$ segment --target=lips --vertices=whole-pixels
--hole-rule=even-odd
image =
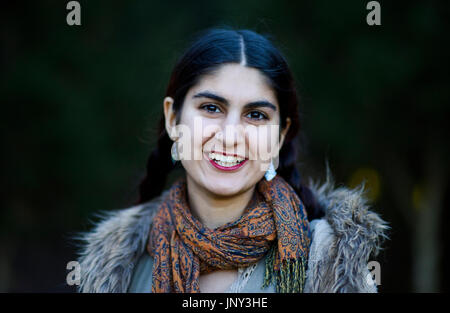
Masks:
[[[218,169],[224,171],[233,171],[238,169],[242,167],[247,161],[247,159],[237,155],[226,155],[222,153],[215,152],[211,152],[209,153],[208,154],[208,159],[213,166]]]

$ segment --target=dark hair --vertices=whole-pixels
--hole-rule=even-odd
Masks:
[[[320,215],[317,202],[310,189],[303,185],[296,164],[299,147],[300,118],[297,92],[293,76],[281,52],[269,41],[270,35],[262,35],[250,30],[235,30],[226,27],[208,29],[198,34],[191,45],[179,59],[172,72],[166,94],[174,99],[173,107],[178,121],[185,96],[190,88],[197,84],[203,76],[216,70],[221,66],[227,63],[241,63],[244,54],[246,61],[246,66],[258,69],[266,77],[269,84],[274,90],[280,107],[281,127],[285,127],[287,117],[291,118],[291,124],[279,154],[279,166],[276,172],[289,183],[297,193],[307,209],[309,220]],[[161,194],[164,188],[168,174],[174,167],[171,157],[171,152],[172,141],[166,132],[164,115],[162,116],[159,125],[157,145],[148,158],[146,176],[139,185],[139,199],[136,204],[144,203]]]

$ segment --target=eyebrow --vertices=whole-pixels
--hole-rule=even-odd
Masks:
[[[208,91],[204,91],[196,94],[191,98],[207,98],[215,100],[225,104],[226,106],[230,106],[228,100],[221,96],[220,96]],[[249,108],[266,107],[270,108],[275,111],[277,111],[276,106],[270,102],[266,100],[260,100],[251,102],[245,104],[244,108],[249,109]]]

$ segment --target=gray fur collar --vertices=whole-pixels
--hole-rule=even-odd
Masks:
[[[370,257],[378,255],[382,241],[386,238],[387,224],[375,213],[370,211],[363,194],[363,187],[353,190],[343,187],[335,188],[329,174],[327,181],[321,185],[310,182],[311,189],[317,197],[325,215],[322,219],[311,221],[311,227],[313,231],[305,288],[305,292],[377,292],[376,286],[371,280],[367,265]],[[166,190],[161,196],[146,203],[129,208],[100,214],[102,220],[96,224],[92,231],[85,233],[78,237],[83,243],[79,252],[79,262],[81,266],[81,283],[78,289],[81,292],[127,292],[134,268],[145,249],[151,223],[159,204],[169,191]]]

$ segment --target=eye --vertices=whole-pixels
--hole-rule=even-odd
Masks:
[[[209,104],[202,105],[200,108],[208,112],[209,113],[219,113],[221,112],[220,108],[216,105],[211,103],[207,103]]]
[[[268,119],[267,115],[259,111],[252,111],[247,114],[248,119],[249,118],[255,120],[263,120]]]

